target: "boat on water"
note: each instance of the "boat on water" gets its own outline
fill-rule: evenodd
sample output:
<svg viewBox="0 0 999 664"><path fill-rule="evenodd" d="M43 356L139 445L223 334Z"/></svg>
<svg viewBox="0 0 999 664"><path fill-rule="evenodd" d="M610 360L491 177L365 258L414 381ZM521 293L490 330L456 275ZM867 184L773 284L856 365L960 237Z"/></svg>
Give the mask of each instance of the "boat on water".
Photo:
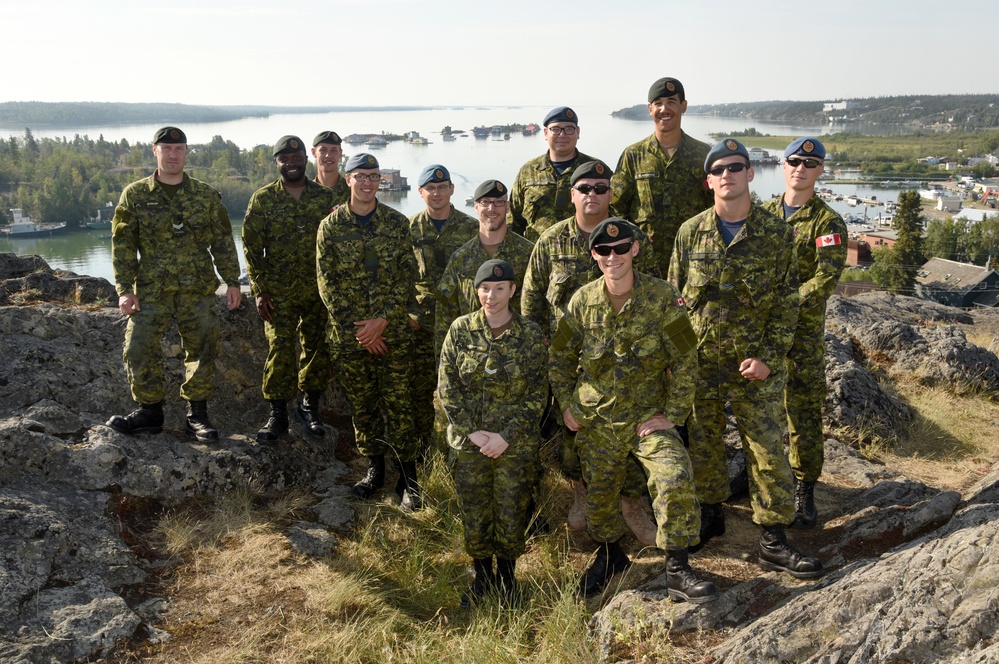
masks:
<svg viewBox="0 0 999 664"><path fill-rule="evenodd" d="M474 137L477 139L481 139L488 138L491 128L483 126L474 127L473 130Z"/></svg>
<svg viewBox="0 0 999 664"><path fill-rule="evenodd" d="M36 237L45 237L64 233L66 230L66 223L52 224L47 224L35 223L28 216L24 215L22 208L14 208L9 210L13 216L13 221L4 229L0 229L4 234L13 239L24 239Z"/></svg>
<svg viewBox="0 0 999 664"><path fill-rule="evenodd" d="M447 142L456 141L456 138L454 134L444 134L443 137L443 141Z"/></svg>

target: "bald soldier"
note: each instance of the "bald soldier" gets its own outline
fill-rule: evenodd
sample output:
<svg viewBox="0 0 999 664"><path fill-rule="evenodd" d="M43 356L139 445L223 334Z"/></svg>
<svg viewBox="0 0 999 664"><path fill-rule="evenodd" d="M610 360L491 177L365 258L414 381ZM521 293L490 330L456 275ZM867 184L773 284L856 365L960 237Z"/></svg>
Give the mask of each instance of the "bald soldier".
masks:
<svg viewBox="0 0 999 664"><path fill-rule="evenodd" d="M786 183L785 194L765 204L764 208L786 221L792 228L796 245L800 303L797 325L788 359L788 377L785 395L791 467L794 476L795 526L814 527L818 517L814 499L814 487L821 474L824 460L824 442L822 426L822 410L826 395L825 364L825 318L827 301L834 291L846 261L848 236L845 222L815 193L815 183L824 171L825 148L819 139L804 136L792 142L785 150L783 167Z"/></svg>
<svg viewBox="0 0 999 664"><path fill-rule="evenodd" d="M341 137L334 131L326 130L316 135L313 140L312 154L317 163L317 182L333 191L333 205L340 205L349 201L350 191L345 179L339 172L340 164L343 155Z"/></svg>
<svg viewBox="0 0 999 664"><path fill-rule="evenodd" d="M552 109L543 120L543 133L548 145L547 153L525 163L518 172L512 188L508 221L512 230L534 242L543 231L572 213L569 182L571 174L578 164L594 159L578 151L576 147L580 132L577 113L566 105Z"/></svg>
<svg viewBox="0 0 999 664"><path fill-rule="evenodd" d="M648 91L648 111L654 123L654 131L651 136L626 148L619 159L613 180L614 194L610 208L615 214L633 222L650 236L663 275L667 274L675 236L682 222L713 205L711 192L704 186L703 161L709 150L708 145L689 136L681 128L682 117L687 108L684 87L678 79L666 77L654 82Z"/></svg>

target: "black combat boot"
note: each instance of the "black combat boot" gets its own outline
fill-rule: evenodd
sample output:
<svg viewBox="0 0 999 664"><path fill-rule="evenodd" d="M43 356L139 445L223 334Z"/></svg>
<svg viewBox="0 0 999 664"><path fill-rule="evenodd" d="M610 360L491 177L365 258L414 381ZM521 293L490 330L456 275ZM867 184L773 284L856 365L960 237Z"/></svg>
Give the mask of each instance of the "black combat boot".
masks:
<svg viewBox="0 0 999 664"><path fill-rule="evenodd" d="M161 433L164 419L163 412L163 401L151 404L139 404L139 408L124 416L114 415L107 421L106 425L119 432L128 435L132 435L140 433Z"/></svg>
<svg viewBox="0 0 999 664"><path fill-rule="evenodd" d="M599 594L614 574L625 570L630 564L630 560L620 546L619 541L605 543L601 543L597 550L597 556L586 571L580 582L579 591L585 598L590 598Z"/></svg>
<svg viewBox="0 0 999 664"><path fill-rule="evenodd" d="M484 559L473 559L473 564L475 575L470 590L461 596L461 604L462 608L468 608L477 603L495 586L495 576L493 570L493 557Z"/></svg>
<svg viewBox="0 0 999 664"><path fill-rule="evenodd" d="M700 542L688 548L691 553L695 553L703 548L712 537L724 535L725 531L725 519L723 506L720 502L715 504L701 504Z"/></svg>
<svg viewBox="0 0 999 664"><path fill-rule="evenodd" d="M302 425L307 433L315 438L320 439L325 436L325 428L321 419L319 405L322 393L318 391L310 391L305 394L296 410L296 417Z"/></svg>
<svg viewBox="0 0 999 664"><path fill-rule="evenodd" d="M785 529L783 525L763 526L758 551L759 564L764 569L770 571L783 571L798 579L808 579L820 576L823 572L822 565L818 558L807 556L798 551L789 544L786 539Z"/></svg>
<svg viewBox="0 0 999 664"><path fill-rule="evenodd" d="M816 482L799 480L796 477L794 481L795 489L795 519L792 526L803 528L811 528L815 527L817 520L817 511L814 500L814 490Z"/></svg>
<svg viewBox="0 0 999 664"><path fill-rule="evenodd" d="M496 580L496 584L500 591L503 602L508 605L514 604L518 598L518 588L515 576L516 559L501 558L497 557L496 562L497 571Z"/></svg>
<svg viewBox="0 0 999 664"><path fill-rule="evenodd" d="M696 604L710 602L718 599L718 593L714 584L710 582L700 580L695 574L688 561L688 549L671 549L667 551L666 564L668 594L673 601L685 601Z"/></svg>
<svg viewBox="0 0 999 664"><path fill-rule="evenodd" d="M381 454L368 457L369 467L364 478L353 486L352 491L355 496L364 499L370 498L374 493L384 485L385 469L384 455Z"/></svg>
<svg viewBox="0 0 999 664"><path fill-rule="evenodd" d="M271 445L275 444L288 430L289 426L286 401L284 400L268 400L271 407L271 413L266 423L258 432L256 438L257 442L262 444Z"/></svg>
<svg viewBox="0 0 999 664"><path fill-rule="evenodd" d="M214 427L209 419L207 411L207 402L204 400L188 401L188 412L185 430L188 436L194 438L199 442L205 443L218 441L219 437L218 431Z"/></svg>
<svg viewBox="0 0 999 664"><path fill-rule="evenodd" d="M417 479L417 468L415 460L414 461L402 462L397 465L400 474L396 487L396 491L400 498L400 508L404 511L410 513L420 510L422 507L422 502L419 485Z"/></svg>

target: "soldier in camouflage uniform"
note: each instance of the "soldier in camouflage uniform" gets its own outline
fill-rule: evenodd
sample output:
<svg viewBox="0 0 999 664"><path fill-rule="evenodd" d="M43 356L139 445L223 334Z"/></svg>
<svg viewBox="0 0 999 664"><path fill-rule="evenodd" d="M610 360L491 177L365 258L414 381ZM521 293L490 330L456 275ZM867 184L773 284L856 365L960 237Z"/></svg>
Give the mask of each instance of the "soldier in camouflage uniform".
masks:
<svg viewBox="0 0 999 664"><path fill-rule="evenodd" d="M451 255L438 285L438 299L435 327L435 346L438 354L450 325L458 316L470 313L480 307L473 278L483 262L492 258L504 260L512 266L516 275L521 281L534 244L509 229L506 220L508 188L499 180L486 180L477 187L473 195L479 220L478 235L467 242ZM520 311L517 299L510 303L514 309ZM522 284L519 280L517 284L519 290Z"/></svg>
<svg viewBox="0 0 999 664"><path fill-rule="evenodd" d="M715 206L685 222L678 233L668 279L682 292L696 333L700 372L693 414L688 424L690 451L701 508L701 544L725 531L722 502L731 495L723 436L726 428L725 405L731 403L746 455L754 522L763 527L757 556L763 569L787 572L797 578L812 578L822 573L820 560L801 554L787 543L784 528L794 520L791 472L782 444L782 398L786 376L786 355L790 348L797 319L798 279L792 231L784 222L752 203L749 185L753 176L746 147L731 138L715 144L704 163L708 184L715 193Z"/></svg>
<svg viewBox="0 0 999 664"><path fill-rule="evenodd" d="M384 485L386 452L400 464L400 476L396 488L403 510L412 511L422 507L415 468L419 447L412 420L410 381L413 338L408 309L417 272L406 217L379 202L376 197L380 179L378 163L373 155L361 153L348 160L345 171L352 198L321 221L317 237L317 263L319 292L330 314L329 325L330 352L342 387L352 409L356 443L361 454L368 458L369 467L365 477L352 487L356 497L367 498Z"/></svg>
<svg viewBox="0 0 999 664"><path fill-rule="evenodd" d="M576 150L579 133L578 116L570 107L557 107L547 114L543 122L544 128L543 132L549 147L546 153L525 163L518 172L511 193L508 223L513 231L534 242L545 229L572 214L573 210L570 198L570 176L576 166L593 158Z"/></svg>
<svg viewBox="0 0 999 664"><path fill-rule="evenodd" d="M847 230L842 218L815 193L815 183L824 171L825 148L816 138L804 137L792 142L785 151L784 172L787 186L784 194L764 205L765 209L791 224L797 251L800 305L796 331L788 358L788 375L785 397L790 449L790 461L795 487L795 526L815 527L817 516L814 500L814 487L822 471L824 456L822 412L826 394L825 365L825 317L827 300L832 294L845 265L847 250Z"/></svg>
<svg viewBox="0 0 999 664"><path fill-rule="evenodd" d="M612 181L614 193L611 208L614 214L632 221L650 236L663 275L667 274L676 233L682 223L713 204L711 192L704 186L703 163L710 146L692 138L681 130L681 118L687 107L683 85L675 78L663 78L652 84L648 94L648 111L654 122L654 133L648 138L627 147L621 155Z"/></svg>
<svg viewBox="0 0 999 664"><path fill-rule="evenodd" d="M575 215L556 224L543 232L532 252L524 280L521 304L523 314L539 325L548 339L553 335L572 295L583 285L600 277L599 267L591 257L588 246L589 235L598 224L609 217L611 170L603 161L595 160L582 163L573 171L570 180ZM648 517L641 498L645 490L645 477L638 463L629 463L629 478L622 496L622 511L629 528L644 545L655 545L656 525ZM569 479L573 489L574 501L568 516L568 525L574 530L586 529L585 514L586 492L573 432L563 427L560 445L560 456L563 472ZM641 251L634 261L636 269L651 276L661 276L653 252L644 232L636 228L636 238L641 246ZM556 413L562 410L553 406Z"/></svg>
<svg viewBox="0 0 999 664"><path fill-rule="evenodd" d="M345 204L350 198L350 189L344 177L339 173L340 161L343 155L342 148L342 138L334 131L324 131L314 136L312 154L317 163L317 176L315 181L333 191L333 206Z"/></svg>
<svg viewBox="0 0 999 664"><path fill-rule="evenodd" d="M427 206L424 210L410 217L409 227L417 264L418 276L415 287L415 306L411 311L411 323L414 330L415 340L412 367L413 412L417 431L429 437L434 429L434 415L433 396L437 381L437 358L434 347L435 319L438 284L452 254L478 234L478 224L475 219L455 209L451 203L454 187L448 170L441 164L431 164L422 171L418 180L418 189Z"/></svg>
<svg viewBox="0 0 999 664"><path fill-rule="evenodd" d="M599 593L613 574L624 569L630 562L618 543L625 530L619 503L629 457L636 458L644 468L658 526L657 544L667 552L667 581L670 598L700 603L718 598L714 584L698 580L688 562L688 547L699 542L699 517L690 459L674 426L687 420L694 397L697 372L696 338L679 295L669 283L633 270L633 261L639 250L633 225L614 216L600 223L591 234L588 246L604 277L586 284L573 295L551 342L549 370L552 389L562 407L565 425L576 432L587 484L586 520L590 536L599 543L598 554L581 581L580 591L587 597Z"/></svg>
<svg viewBox="0 0 999 664"><path fill-rule="evenodd" d="M270 417L257 435L258 443L273 444L288 430L287 403L300 389L305 395L296 410L296 416L310 435L321 439L325 434L318 403L329 381L330 364L325 335L327 316L318 292L315 264L315 236L320 222L333 208L332 191L306 177L307 158L305 145L297 136L283 136L274 147L273 153L280 175L278 180L256 191L249 201L242 229L244 255L258 314L263 320L268 347L261 392L270 405ZM296 340L302 351L296 355Z"/></svg>
<svg viewBox="0 0 999 664"><path fill-rule="evenodd" d="M517 590L514 576L516 559L525 552L525 520L527 516L540 445L539 424L545 400L547 356L541 330L508 306L516 290L514 270L505 260L488 260L477 270L474 282L482 308L455 319L443 343L439 374L439 396L448 421L447 437L450 448L456 452L455 485L461 508L466 552L474 559L475 576L470 593L461 598L464 606L479 599L495 582L509 599Z"/></svg>
<svg viewBox="0 0 999 664"><path fill-rule="evenodd" d="M140 407L127 415L111 417L107 425L124 434L162 432L164 391L161 340L172 318L176 320L183 347L186 375L179 391L188 404L185 432L202 443L219 439L207 413L207 400L213 393L214 362L218 351L219 325L214 293L219 284L215 274L216 267L227 285L226 304L230 311L240 306L239 267L229 216L216 189L183 173L187 152L187 136L177 127L164 127L156 132L152 143L158 167L152 176L126 186L116 209L112 227L112 258L120 311L128 317L123 350L124 363L133 398Z"/></svg>

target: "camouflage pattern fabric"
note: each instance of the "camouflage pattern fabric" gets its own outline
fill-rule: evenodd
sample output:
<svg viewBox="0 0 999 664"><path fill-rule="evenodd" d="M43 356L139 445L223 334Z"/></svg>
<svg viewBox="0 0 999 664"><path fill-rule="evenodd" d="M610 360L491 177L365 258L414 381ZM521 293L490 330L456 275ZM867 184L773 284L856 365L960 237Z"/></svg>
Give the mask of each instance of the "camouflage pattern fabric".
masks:
<svg viewBox="0 0 999 664"><path fill-rule="evenodd" d="M754 523L761 525L790 525L794 519L794 507L791 469L783 449L782 426L784 417L780 400L767 399L758 401L732 401L731 404L746 456ZM714 504L726 500L731 495L725 447L721 442L726 428L725 402L717 399L697 399L688 426L690 442L689 452L693 468L697 496L701 503Z"/></svg>
<svg viewBox="0 0 999 664"><path fill-rule="evenodd" d="M447 435L449 446L458 451L455 478L465 532L466 551L475 559L494 555L514 559L523 553L525 545L525 524L531 491L539 474L538 451L540 444L539 426L545 400L546 353L540 329L515 312L509 329L495 339L481 309L455 319L443 343L439 373L438 394L448 421ZM498 459L489 459L468 439L468 435L479 430L498 432L510 446Z"/></svg>
<svg viewBox="0 0 999 664"><path fill-rule="evenodd" d="M330 213L333 206L332 191L308 179L298 201L286 191L280 179L258 190L251 196L242 227L243 248L253 295L269 294L274 305L271 322L264 321L264 329L268 344L268 355L265 361L262 388L264 398L270 400L291 400L298 389L304 391L323 391L327 386L330 369L329 355L326 345L326 313L318 293L315 252L315 237L320 221ZM296 340L301 344L301 355L296 359Z"/></svg>
<svg viewBox="0 0 999 664"><path fill-rule="evenodd" d="M408 221L404 216L379 202L369 223L361 225L347 204L337 208L321 222L317 236L317 270L320 295L329 312L328 336L332 358L336 364L339 380L351 405L358 448L364 456L370 456L394 449L401 461L415 460L419 446L413 430L411 403L409 356L412 352L413 340L408 311L416 275L416 266L409 234ZM356 343L354 322L381 317L389 322L384 332L388 353L381 355L370 354Z"/></svg>
<svg viewBox="0 0 999 664"><path fill-rule="evenodd" d="M571 188L570 181L572 173L577 165L596 159L578 151L577 155L570 165L559 175L556 171L547 152L540 156L525 163L518 172L511 190L510 207L508 214L508 222L510 229L534 242L548 228L558 221L574 213L574 207L571 200Z"/></svg>
<svg viewBox="0 0 999 664"><path fill-rule="evenodd" d="M843 219L815 194L787 220L794 232L797 251L800 301L798 321L793 343L788 356L788 376L785 399L790 446L790 460L793 473L799 480L816 481L821 474L824 460L824 439L822 427L822 410L826 396L825 363L825 318L827 301L834 291L846 262L848 243L848 232ZM783 216L783 196L764 204L764 208L778 216Z"/></svg>
<svg viewBox="0 0 999 664"><path fill-rule="evenodd" d="M334 207L348 203L350 199L350 188L345 179L343 174L341 173L335 185L331 188L330 188L333 193L333 202L332 206ZM312 180L318 184L321 184L318 179Z"/></svg>
<svg viewBox="0 0 999 664"><path fill-rule="evenodd" d="M714 204L713 194L705 185L704 161L710 149L708 145L682 132L681 143L671 159L660 147L654 134L647 138L626 148L621 155L611 181L613 192L611 207L613 214L633 222L650 236L658 259L661 274L667 275L675 237L681 224Z"/></svg>
<svg viewBox="0 0 999 664"><path fill-rule="evenodd" d="M435 327L435 348L439 350L452 322L458 317L479 309L480 305L474 284L475 274L479 267L490 258L483 248L477 235L457 250L450 258L438 286L438 300ZM524 273L534 245L521 236L508 230L505 238L492 258L507 261L515 271L518 293L522 286ZM519 311L519 299L515 296L510 302L512 310Z"/></svg>

